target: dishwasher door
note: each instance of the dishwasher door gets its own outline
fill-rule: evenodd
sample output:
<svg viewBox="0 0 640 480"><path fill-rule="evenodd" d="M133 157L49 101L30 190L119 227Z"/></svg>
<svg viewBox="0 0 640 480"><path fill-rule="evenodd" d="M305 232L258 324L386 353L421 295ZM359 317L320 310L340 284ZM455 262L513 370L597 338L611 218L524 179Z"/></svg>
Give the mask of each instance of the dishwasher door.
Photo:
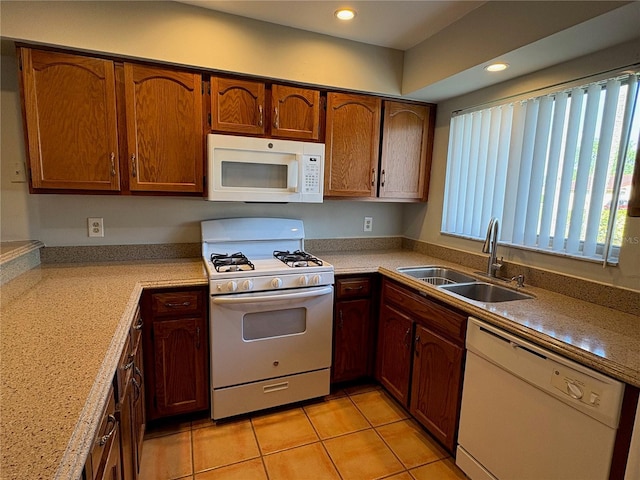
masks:
<svg viewBox="0 0 640 480"><path fill-rule="evenodd" d="M471 479L528 480L604 480L608 478L624 388L623 384L545 350L475 319L470 318L467 333L467 352L456 463Z"/></svg>

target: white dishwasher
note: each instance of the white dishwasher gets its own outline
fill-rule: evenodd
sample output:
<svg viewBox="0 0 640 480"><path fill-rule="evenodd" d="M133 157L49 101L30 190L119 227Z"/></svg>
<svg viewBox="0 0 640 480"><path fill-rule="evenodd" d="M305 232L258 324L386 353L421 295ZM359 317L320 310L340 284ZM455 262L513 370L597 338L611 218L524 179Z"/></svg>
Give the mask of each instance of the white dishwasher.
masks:
<svg viewBox="0 0 640 480"><path fill-rule="evenodd" d="M456 459L456 463L471 480L608 480L624 389L624 384L539 347L474 318L469 318L466 341L467 351Z"/></svg>

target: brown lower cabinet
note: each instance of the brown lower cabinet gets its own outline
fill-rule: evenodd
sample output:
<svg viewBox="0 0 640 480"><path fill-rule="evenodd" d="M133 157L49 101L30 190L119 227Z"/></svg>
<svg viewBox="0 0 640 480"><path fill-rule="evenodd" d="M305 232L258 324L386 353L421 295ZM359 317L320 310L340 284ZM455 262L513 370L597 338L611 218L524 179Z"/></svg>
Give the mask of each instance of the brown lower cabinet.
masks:
<svg viewBox="0 0 640 480"><path fill-rule="evenodd" d="M373 372L374 335L373 308L372 294L375 290L376 281L373 276L340 276L336 277L335 292L333 359L331 373L331 382L335 383L355 380L372 376Z"/></svg>
<svg viewBox="0 0 640 480"><path fill-rule="evenodd" d="M146 423L144 401L144 373L141 334L143 323L139 308L135 316L120 359L114 381L114 385L116 396L116 413L120 426L122 480L136 480L140 472L142 445Z"/></svg>
<svg viewBox="0 0 640 480"><path fill-rule="evenodd" d="M122 480L121 462L120 431L120 425L116 416L116 402L113 387L109 393L106 405L103 412L99 428L94 439L93 444L88 456L83 473L83 480Z"/></svg>
<svg viewBox="0 0 640 480"><path fill-rule="evenodd" d="M144 359L147 419L152 420L175 415L191 413L209 409L209 371L207 287L191 287L148 290L144 292L141 301L142 313L145 323L143 330Z"/></svg>
<svg viewBox="0 0 640 480"><path fill-rule="evenodd" d="M461 397L466 317L463 313L421 296L417 292L389 279L382 280L376 369L376 377L387 390L439 441L452 453L455 447Z"/></svg>

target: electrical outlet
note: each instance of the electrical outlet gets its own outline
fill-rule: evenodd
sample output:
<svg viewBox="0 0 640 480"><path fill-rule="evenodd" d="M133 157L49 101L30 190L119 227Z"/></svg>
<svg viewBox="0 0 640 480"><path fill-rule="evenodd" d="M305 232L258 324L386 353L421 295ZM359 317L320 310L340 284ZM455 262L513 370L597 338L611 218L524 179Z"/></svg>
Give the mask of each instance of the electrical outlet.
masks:
<svg viewBox="0 0 640 480"><path fill-rule="evenodd" d="M88 220L88 237L104 237L104 231L103 218L96 218L98 217L91 218L91 216Z"/></svg>
<svg viewBox="0 0 640 480"><path fill-rule="evenodd" d="M364 226L363 230L366 232L370 232L372 231L373 217L364 217Z"/></svg>

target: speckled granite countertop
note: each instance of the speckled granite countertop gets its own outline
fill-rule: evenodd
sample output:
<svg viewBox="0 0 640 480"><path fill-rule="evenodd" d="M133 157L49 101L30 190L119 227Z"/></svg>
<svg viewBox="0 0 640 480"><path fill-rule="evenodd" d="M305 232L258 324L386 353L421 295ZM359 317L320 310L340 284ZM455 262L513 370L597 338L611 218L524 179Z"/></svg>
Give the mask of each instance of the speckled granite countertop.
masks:
<svg viewBox="0 0 640 480"><path fill-rule="evenodd" d="M0 404L1 408L0 437L1 452L0 475L1 479L71 479L80 477L107 395L142 288L149 287L192 285L207 285L201 260L188 260L117 264L75 265L41 265L24 273L1 287L0 324Z"/></svg>
<svg viewBox="0 0 640 480"><path fill-rule="evenodd" d="M81 473L133 315L143 288L207 284L200 259L183 260L71 265L47 264L33 268L2 286L0 312L0 404L1 408L0 437L1 452L0 475L1 479L76 478ZM525 288L536 299L496 304L464 301L439 289L395 272L398 266L445 265L470 273L469 269L415 252L394 250L381 252L315 253L335 266L336 274L349 274L379 272L428 293L434 297L589 366L636 386L640 386L640 320L635 316L536 288Z"/></svg>
<svg viewBox="0 0 640 480"><path fill-rule="evenodd" d="M637 316L538 288L526 286L521 291L531 294L536 298L502 303L486 303L464 299L441 289L397 272L398 267L429 265L447 266L466 273L474 274L473 270L459 265L411 251L372 251L355 254L349 252L344 254L328 252L318 253L321 258L334 265L336 274L379 272L455 307L560 354L632 385L640 387L640 320ZM634 297L640 303L640 292ZM486 281L485 277L478 280Z"/></svg>

